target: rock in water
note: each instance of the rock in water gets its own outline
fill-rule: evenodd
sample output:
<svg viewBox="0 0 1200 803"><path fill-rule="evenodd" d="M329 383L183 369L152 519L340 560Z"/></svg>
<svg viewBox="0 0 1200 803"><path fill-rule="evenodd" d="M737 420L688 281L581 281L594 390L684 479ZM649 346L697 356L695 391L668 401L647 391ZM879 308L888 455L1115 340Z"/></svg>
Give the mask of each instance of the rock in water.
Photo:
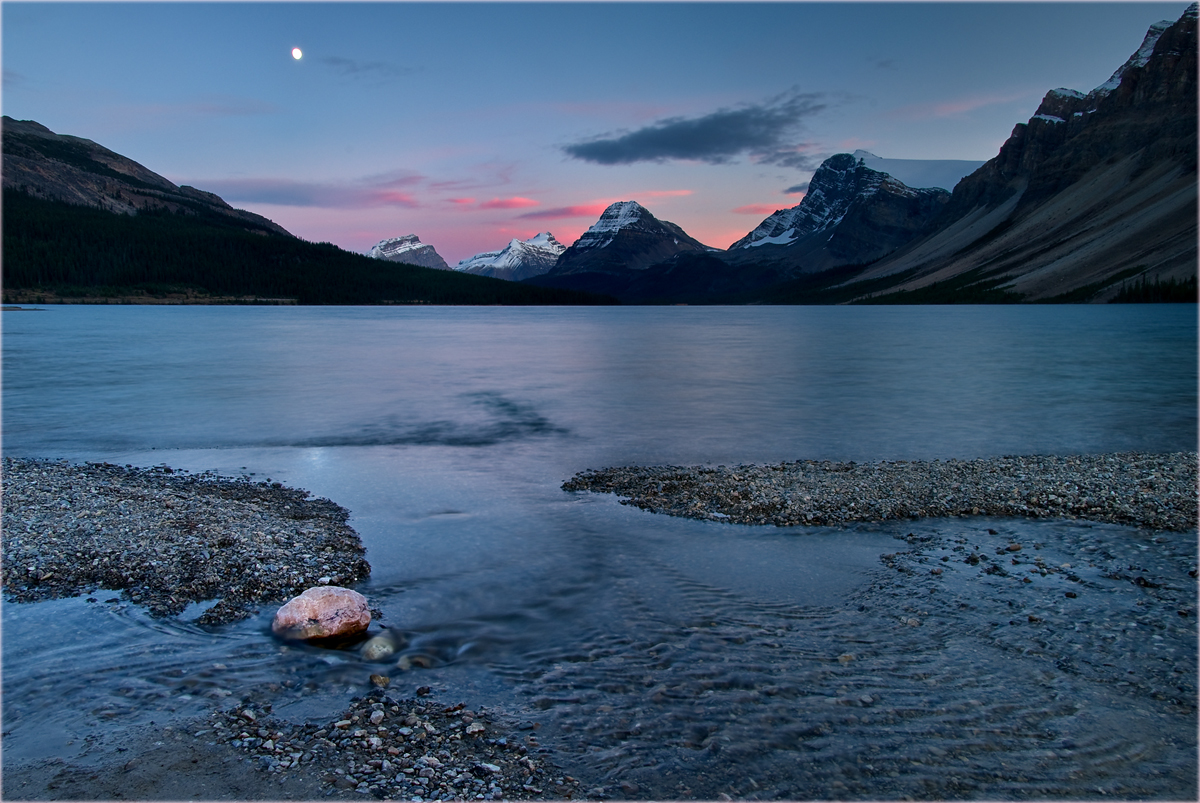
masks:
<svg viewBox="0 0 1200 803"><path fill-rule="evenodd" d="M301 640L351 636L366 631L371 621L371 614L367 600L363 595L349 589L333 586L311 588L289 601L278 610L272 624L272 631L283 638Z"/></svg>
<svg viewBox="0 0 1200 803"><path fill-rule="evenodd" d="M364 660L371 661L385 660L407 644L407 640L403 635L387 629L382 633L368 640L361 649L361 654Z"/></svg>

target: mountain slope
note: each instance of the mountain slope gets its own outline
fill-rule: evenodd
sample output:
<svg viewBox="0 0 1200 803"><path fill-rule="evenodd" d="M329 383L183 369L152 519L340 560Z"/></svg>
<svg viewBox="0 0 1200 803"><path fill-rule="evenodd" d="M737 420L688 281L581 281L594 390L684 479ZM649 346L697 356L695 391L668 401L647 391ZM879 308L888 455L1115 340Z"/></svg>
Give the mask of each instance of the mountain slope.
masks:
<svg viewBox="0 0 1200 803"><path fill-rule="evenodd" d="M519 281L543 274L552 269L565 249L549 232L542 232L532 238L522 241L515 238L502 250L482 253L461 261L454 269L461 272L514 281Z"/></svg>
<svg viewBox="0 0 1200 803"><path fill-rule="evenodd" d="M3 188L18 189L33 197L84 206L97 207L110 212L133 215L140 211L161 210L184 214L207 214L221 216L250 230L292 236L281 227L261 216L233 208L216 195L187 186L180 187L136 162L86 139L56 133L34 121L20 121L4 116L2 122L3 154Z"/></svg>
<svg viewBox="0 0 1200 803"><path fill-rule="evenodd" d="M1017 125L997 156L956 186L948 204L920 239L868 268L859 278L870 281L897 275L896 290L917 291L953 281L965 288L991 288L1017 294L1025 300L1089 296L1091 300L1106 300L1117 294L1120 280L1139 274L1186 281L1197 275L1197 201L1196 6L1192 5L1177 22L1153 25L1141 46L1109 81L1087 94L1065 89L1050 90L1029 122Z"/></svg>

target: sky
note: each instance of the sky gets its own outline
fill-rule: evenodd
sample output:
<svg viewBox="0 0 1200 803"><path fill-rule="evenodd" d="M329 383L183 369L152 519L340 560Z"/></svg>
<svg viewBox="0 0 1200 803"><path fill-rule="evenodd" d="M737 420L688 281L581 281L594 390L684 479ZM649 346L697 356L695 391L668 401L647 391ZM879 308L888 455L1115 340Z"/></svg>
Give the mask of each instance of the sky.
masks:
<svg viewBox="0 0 1200 803"><path fill-rule="evenodd" d="M1151 23L1181 16L1187 2L841 3L505 3L305 3L4 2L0 7L3 114L97 142L178 183L214 192L233 205L269 217L297 236L363 253L384 238L415 233L451 264L546 230L568 246L614 201L634 200L710 246L727 247L775 210L795 206L823 158L862 148L884 158L988 160L1053 87L1088 91L1104 82L1137 48Z"/></svg>

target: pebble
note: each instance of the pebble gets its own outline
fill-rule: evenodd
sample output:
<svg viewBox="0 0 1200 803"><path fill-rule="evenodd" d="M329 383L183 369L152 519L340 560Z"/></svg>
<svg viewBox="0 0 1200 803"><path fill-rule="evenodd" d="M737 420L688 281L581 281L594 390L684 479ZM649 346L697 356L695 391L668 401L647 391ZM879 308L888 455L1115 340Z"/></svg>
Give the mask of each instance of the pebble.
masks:
<svg viewBox="0 0 1200 803"><path fill-rule="evenodd" d="M447 705L427 697L419 700L390 698L382 689L374 689L365 696L351 699L350 707L331 723L292 723L271 717L269 704L255 713L249 700L229 710L216 711L210 716L214 738L244 752L256 771L274 773L305 771L330 789L372 793L375 798L463 800L489 799L524 800L562 799L578 793L579 781L556 770L516 735L487 739L482 732L501 733L506 727L487 710L468 711L463 704ZM265 741L251 737L243 728L251 718L272 738ZM350 725L370 721L373 733L359 729L347 733Z"/></svg>
<svg viewBox="0 0 1200 803"><path fill-rule="evenodd" d="M970 460L905 461L862 463L807 460L773 465L703 466L620 467L580 472L561 486L564 490L612 493L625 498L621 502L656 513L734 523L823 526L902 519L969 516L1080 519L1184 532L1197 528L1197 453L1148 454L1130 452L1094 455L1048 456L1011 456ZM1023 547L1013 542L1006 548L1015 553Z"/></svg>
<svg viewBox="0 0 1200 803"><path fill-rule="evenodd" d="M222 624L251 616L260 605L280 602L318 584L353 584L371 573L360 538L346 523L349 512L334 503L276 483L224 478L209 473L193 474L163 466L150 468L5 457L3 461L4 494L0 541L0 573L6 598L17 603L72 597L102 589L121 591L121 597L146 607L153 617L179 616L190 603L218 600L195 620L201 624Z"/></svg>

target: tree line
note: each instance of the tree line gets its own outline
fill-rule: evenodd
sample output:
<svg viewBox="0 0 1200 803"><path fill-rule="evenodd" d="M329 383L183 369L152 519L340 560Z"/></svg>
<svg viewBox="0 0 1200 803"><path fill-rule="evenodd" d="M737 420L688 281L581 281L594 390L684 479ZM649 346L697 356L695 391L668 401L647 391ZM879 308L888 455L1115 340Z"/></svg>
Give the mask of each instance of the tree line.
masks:
<svg viewBox="0 0 1200 803"><path fill-rule="evenodd" d="M122 215L95 208L36 198L15 189L3 190L3 282L6 289L34 289L51 293L108 295L113 289L144 290L151 288L190 290L202 295L294 298L300 304L347 304L419 303L481 305L562 305L615 303L611 298L574 291L524 285L501 280L380 260L348 252L328 243L312 243L296 238L247 228L244 223L198 206L186 211L144 210L135 215Z"/></svg>

